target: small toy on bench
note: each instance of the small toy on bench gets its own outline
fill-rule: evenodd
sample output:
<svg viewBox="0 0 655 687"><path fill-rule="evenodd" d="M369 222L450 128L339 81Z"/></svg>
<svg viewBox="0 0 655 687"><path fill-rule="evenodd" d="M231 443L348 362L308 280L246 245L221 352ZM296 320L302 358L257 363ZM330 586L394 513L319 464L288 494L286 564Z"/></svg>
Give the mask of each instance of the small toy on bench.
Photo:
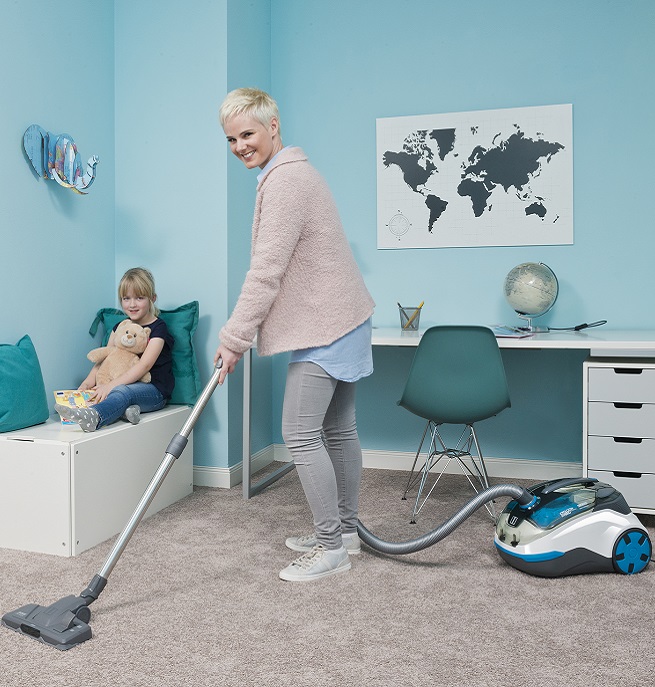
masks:
<svg viewBox="0 0 655 687"><path fill-rule="evenodd" d="M149 327L143 327L127 318L119 324L115 331L112 346L105 346L94 349L87 354L87 358L94 363L99 363L96 373L96 384L104 384L116 379L131 367L138 363L140 355L145 351L151 330ZM151 381L151 372L147 372L138 380L147 383Z"/></svg>
<svg viewBox="0 0 655 687"><path fill-rule="evenodd" d="M56 406L72 408L88 408L92 403L92 398L95 393L91 390L74 390L57 390L53 392ZM61 415L60 416L62 426L67 427L74 426L78 423Z"/></svg>

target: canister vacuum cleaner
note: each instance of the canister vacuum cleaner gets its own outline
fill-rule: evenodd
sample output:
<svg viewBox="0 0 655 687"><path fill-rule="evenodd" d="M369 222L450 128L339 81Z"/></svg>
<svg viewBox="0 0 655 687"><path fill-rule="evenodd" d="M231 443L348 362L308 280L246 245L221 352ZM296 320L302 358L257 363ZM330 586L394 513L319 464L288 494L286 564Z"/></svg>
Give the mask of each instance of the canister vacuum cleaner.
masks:
<svg viewBox="0 0 655 687"><path fill-rule="evenodd" d="M652 545L647 531L630 509L622 494L610 485L592 478L584 479L573 478L542 483L529 488L538 503L534 508L523 508L518 500L510 502L501 514L496 527L495 544L501 557L515 568L534 575L552 577L574 574L602 572L615 572L623 574L634 574L643 571L651 560Z"/></svg>
<svg viewBox="0 0 655 687"><path fill-rule="evenodd" d="M433 545L447 536L484 504L503 496L512 498L498 519L495 540L499 554L509 565L529 574L551 577L582 573L615 571L624 574L635 574L645 569L651 559L652 547L647 531L631 511L622 495L611 486L592 479L565 479L539 484L529 489L510 484L492 486L480 492L459 511L433 531L407 542L387 542L375 536L359 521L358 534L366 545L383 553L394 555L412 553ZM130 519L116 541L102 568L78 596L69 595L48 606L29 604L3 615L1 621L3 626L61 650L66 650L91 638L90 606L105 588L109 576L175 461L182 454L192 429L219 382L220 362L181 430L171 439L163 459Z"/></svg>
<svg viewBox="0 0 655 687"><path fill-rule="evenodd" d="M540 483L527 489L513 484L496 485L482 491L457 513L438 528L416 539L405 542L386 542L376 537L360 521L358 529L362 541L376 550L392 555L412 553L433 545L448 535L481 506L501 496L513 497L498 518L494 541L501 558L514 568L535 576L550 577L599 572L614 572L622 574L635 574L644 570L652 558L652 545L648 532L630 509L621 493L612 487L593 478L571 478Z"/></svg>

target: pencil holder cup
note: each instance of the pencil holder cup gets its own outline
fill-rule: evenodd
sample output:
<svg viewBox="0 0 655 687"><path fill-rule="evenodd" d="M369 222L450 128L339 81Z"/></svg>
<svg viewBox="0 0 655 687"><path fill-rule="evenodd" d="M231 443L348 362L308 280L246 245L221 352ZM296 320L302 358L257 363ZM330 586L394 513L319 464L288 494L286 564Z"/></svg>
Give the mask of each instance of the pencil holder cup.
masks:
<svg viewBox="0 0 655 687"><path fill-rule="evenodd" d="M405 307L399 306L400 324L402 331L418 331L421 309L417 307Z"/></svg>

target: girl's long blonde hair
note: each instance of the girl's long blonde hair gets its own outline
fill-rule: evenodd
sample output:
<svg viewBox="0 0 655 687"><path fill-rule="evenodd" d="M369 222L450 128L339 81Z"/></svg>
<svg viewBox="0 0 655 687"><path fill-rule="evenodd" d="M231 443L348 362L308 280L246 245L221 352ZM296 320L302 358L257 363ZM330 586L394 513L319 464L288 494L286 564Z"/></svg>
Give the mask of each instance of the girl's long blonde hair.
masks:
<svg viewBox="0 0 655 687"><path fill-rule="evenodd" d="M137 267L128 269L121 279L118 289L118 294L120 303L130 289L136 296L148 298L150 302L150 313L157 318L160 312L155 303L156 298L155 283L151 272L145 268L141 267Z"/></svg>

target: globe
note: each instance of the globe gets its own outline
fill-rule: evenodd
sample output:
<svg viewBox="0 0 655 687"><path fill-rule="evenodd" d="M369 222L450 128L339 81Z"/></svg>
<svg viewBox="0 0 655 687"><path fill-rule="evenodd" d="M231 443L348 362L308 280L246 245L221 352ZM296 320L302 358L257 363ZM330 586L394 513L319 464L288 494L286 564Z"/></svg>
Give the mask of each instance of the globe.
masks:
<svg viewBox="0 0 655 687"><path fill-rule="evenodd" d="M553 271L545 263L526 262L516 266L507 274L504 285L504 294L507 301L520 317L528 321L525 328L529 331L539 331L532 324L532 319L543 315L551 309L557 299L559 287L557 278Z"/></svg>

